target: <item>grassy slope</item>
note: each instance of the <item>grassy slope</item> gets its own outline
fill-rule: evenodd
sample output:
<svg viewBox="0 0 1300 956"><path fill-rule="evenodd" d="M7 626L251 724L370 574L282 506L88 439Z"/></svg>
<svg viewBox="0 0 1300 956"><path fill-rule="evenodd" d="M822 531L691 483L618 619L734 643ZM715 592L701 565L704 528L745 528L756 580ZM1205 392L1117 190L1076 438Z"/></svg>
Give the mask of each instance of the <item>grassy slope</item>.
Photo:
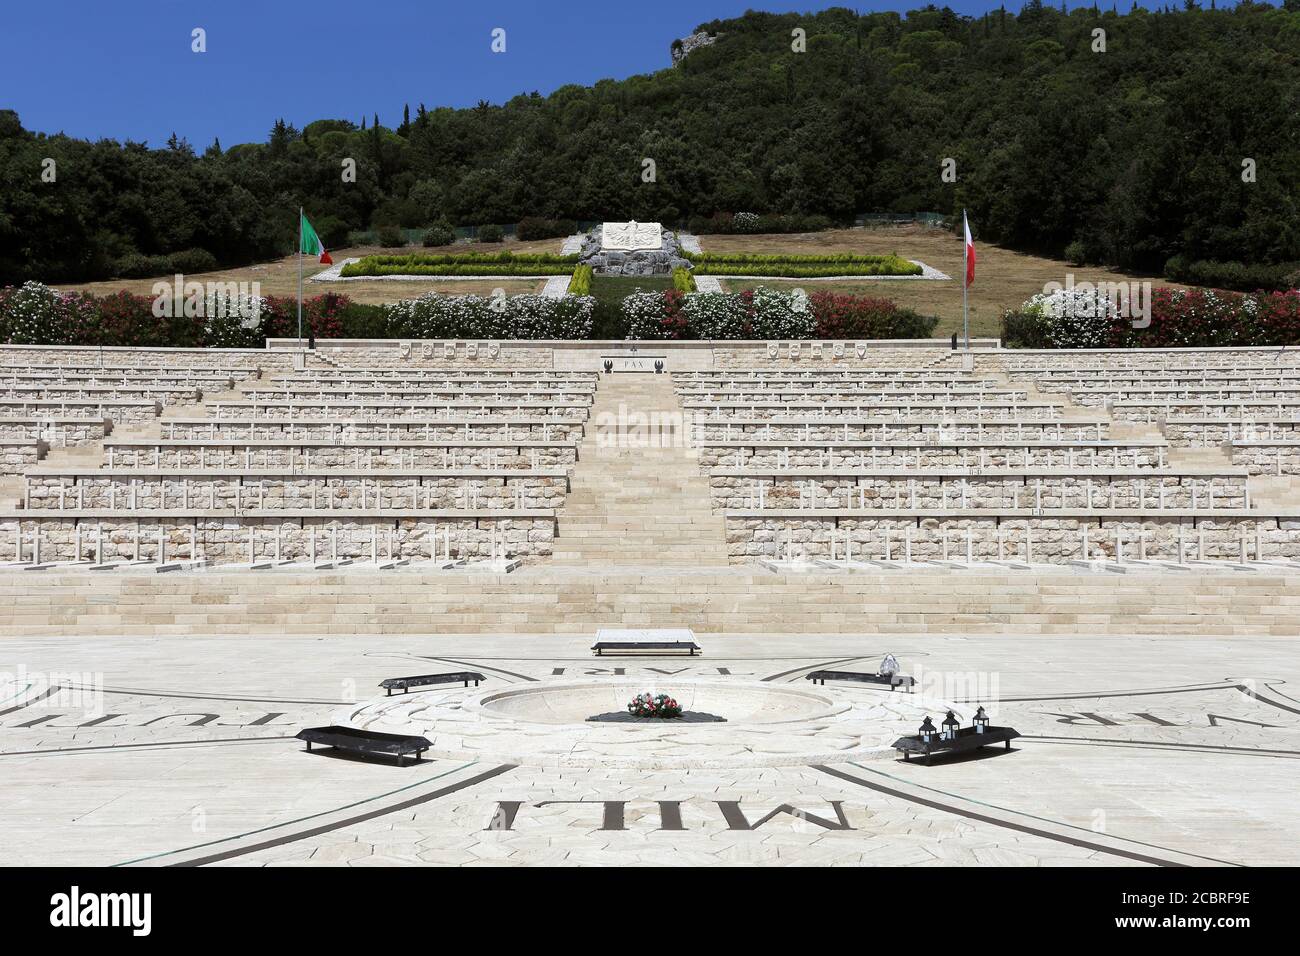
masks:
<svg viewBox="0 0 1300 956"><path fill-rule="evenodd" d="M952 277L949 282L914 279L781 282L760 279L722 280L725 287L737 291L761 285L856 293L888 298L920 312L941 318L934 335L944 337L962 328L962 244L959 238L947 232L914 226L869 230L855 229L806 234L742 236L706 235L699 237L704 251L795 252L854 252L879 255L894 252L905 258L922 261ZM1051 281L1065 283L1067 273L1073 273L1076 282L1142 279L1099 268L1075 268L1062 261L1022 254L978 241L976 277L968 293L972 335L999 335L1001 316L1006 309L1016 307ZM1157 277L1152 284L1179 287Z"/></svg>

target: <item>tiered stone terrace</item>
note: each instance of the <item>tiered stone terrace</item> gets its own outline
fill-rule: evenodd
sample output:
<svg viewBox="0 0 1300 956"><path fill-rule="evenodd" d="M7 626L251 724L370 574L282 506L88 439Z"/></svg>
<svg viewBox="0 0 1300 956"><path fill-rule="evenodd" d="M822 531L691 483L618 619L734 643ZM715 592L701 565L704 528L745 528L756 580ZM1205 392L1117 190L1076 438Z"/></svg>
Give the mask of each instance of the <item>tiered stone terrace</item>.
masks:
<svg viewBox="0 0 1300 956"><path fill-rule="evenodd" d="M419 630L441 620L466 631L583 631L598 625L681 626L723 631L982 628L1061 631L1091 623L1126 632L1202 627L1279 634L1300 621L1280 586L1300 569L1300 497L1289 476L1300 463L1287 449L1300 418L1300 355L1258 350L1041 353L982 348L966 355L924 343L643 343L355 343L224 352L11 347L0 350L0 559L0 625L41 633L61 630L182 632L191 624L227 632L273 626L289 631ZM609 357L664 364L667 374L601 371Z"/></svg>

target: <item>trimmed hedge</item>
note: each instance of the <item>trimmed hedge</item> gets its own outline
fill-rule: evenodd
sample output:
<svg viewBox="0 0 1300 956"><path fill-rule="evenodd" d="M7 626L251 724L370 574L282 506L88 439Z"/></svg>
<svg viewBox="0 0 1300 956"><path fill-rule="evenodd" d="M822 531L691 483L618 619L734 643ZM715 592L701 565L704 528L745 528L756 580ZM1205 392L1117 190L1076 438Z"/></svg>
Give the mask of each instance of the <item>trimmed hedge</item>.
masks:
<svg viewBox="0 0 1300 956"><path fill-rule="evenodd" d="M844 253L810 254L778 254L706 253L684 253L684 257L694 264L696 275L735 275L758 276L821 277L844 275L874 275L905 276L920 275L923 271L921 267L896 255L867 255Z"/></svg>
<svg viewBox="0 0 1300 956"><path fill-rule="evenodd" d="M580 265L574 271L568 287L568 294L578 296L586 296L590 295L593 272L592 266Z"/></svg>
<svg viewBox="0 0 1300 956"><path fill-rule="evenodd" d="M697 291L697 286L692 271L681 267L677 267L672 270L672 278L674 286L677 292L686 293Z"/></svg>
<svg viewBox="0 0 1300 956"><path fill-rule="evenodd" d="M498 252L472 252L437 254L418 253L406 255L371 255L344 266L340 275L347 277L398 275L504 275L537 276L562 275L571 273L579 258L577 254L565 256L547 253L516 253L502 251Z"/></svg>

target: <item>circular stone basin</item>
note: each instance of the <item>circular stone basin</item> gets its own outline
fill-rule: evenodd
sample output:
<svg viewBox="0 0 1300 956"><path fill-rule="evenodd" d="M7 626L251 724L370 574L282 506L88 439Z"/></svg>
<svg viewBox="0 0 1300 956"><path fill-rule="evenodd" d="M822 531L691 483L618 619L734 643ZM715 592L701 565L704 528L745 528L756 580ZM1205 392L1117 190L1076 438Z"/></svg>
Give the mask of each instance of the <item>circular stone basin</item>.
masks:
<svg viewBox="0 0 1300 956"><path fill-rule="evenodd" d="M477 704L486 712L524 722L548 724L582 724L592 716L624 711L632 698L641 693L666 694L676 699L684 712L701 712L719 717L721 721L692 724L701 728L731 724L766 724L797 721L829 716L846 708L844 704L827 695L799 689L763 684L733 682L673 681L653 682L626 680L605 680L552 686L532 686L515 688L482 696ZM675 721L632 721L631 726L641 723L662 726Z"/></svg>

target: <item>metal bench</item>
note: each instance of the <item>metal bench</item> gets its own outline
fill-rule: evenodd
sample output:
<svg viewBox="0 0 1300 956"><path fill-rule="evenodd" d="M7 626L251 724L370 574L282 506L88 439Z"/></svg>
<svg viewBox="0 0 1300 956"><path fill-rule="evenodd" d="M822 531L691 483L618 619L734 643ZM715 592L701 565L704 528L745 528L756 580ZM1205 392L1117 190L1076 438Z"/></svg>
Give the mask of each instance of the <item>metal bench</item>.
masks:
<svg viewBox="0 0 1300 956"><path fill-rule="evenodd" d="M477 687L481 681L486 679L482 673L466 671L435 674L417 675L385 679L378 685L386 690L386 696L391 696L393 689L401 689L405 693L409 693L410 687L416 687L461 682L466 688L472 680Z"/></svg>
<svg viewBox="0 0 1300 956"><path fill-rule="evenodd" d="M602 656L607 651L634 653L667 654L687 652L689 656L694 656L702 649L693 641L598 641L590 648L596 656Z"/></svg>
<svg viewBox="0 0 1300 956"><path fill-rule="evenodd" d="M1010 750L1010 741L1021 735L1010 727L990 727L979 733L974 727L959 728L951 739L944 739L938 734L933 734L928 742L922 740L920 735L901 737L893 743L892 747L902 753L905 761L909 760L911 755L924 756L926 764L930 765L931 757L935 753L972 751L995 743L1005 743L1006 750Z"/></svg>
<svg viewBox="0 0 1300 956"><path fill-rule="evenodd" d="M916 678L901 674L871 674L859 672L828 670L819 670L808 673L805 678L823 686L827 680L837 680L877 684L889 686L891 692L897 687L903 687L910 693Z"/></svg>
<svg viewBox="0 0 1300 956"><path fill-rule="evenodd" d="M407 755L414 753L416 762L420 761L421 755L432 745L425 737L373 732L345 726L332 725L324 727L303 729L295 737L306 742L306 749L310 752L313 743L357 752L395 756L400 767Z"/></svg>

